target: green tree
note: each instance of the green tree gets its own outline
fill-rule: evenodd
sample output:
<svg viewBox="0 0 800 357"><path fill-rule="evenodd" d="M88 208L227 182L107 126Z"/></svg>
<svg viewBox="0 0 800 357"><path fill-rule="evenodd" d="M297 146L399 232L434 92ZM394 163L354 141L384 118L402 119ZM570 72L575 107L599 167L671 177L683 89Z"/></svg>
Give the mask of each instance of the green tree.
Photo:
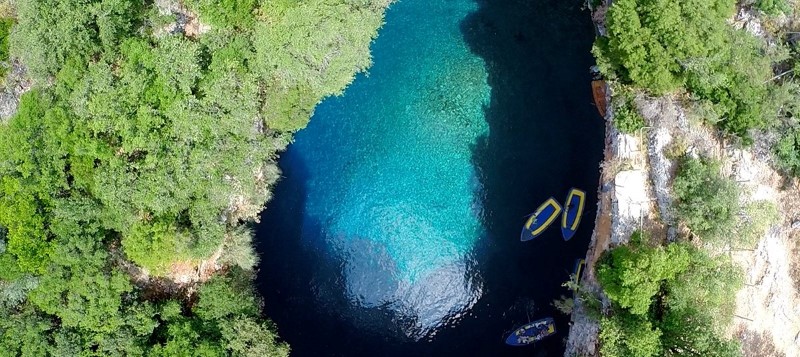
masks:
<svg viewBox="0 0 800 357"><path fill-rule="evenodd" d="M160 328L161 332L156 334L162 342L154 346L151 355L158 356L221 356L225 355L244 356L288 356L290 350L286 344L278 342L275 336L274 327L258 319L261 302L252 290L247 274L240 270L235 269L226 275L216 277L201 287L198 293L198 300L192 309L192 314L183 314L178 304L174 302L166 303L162 309L162 318L166 323Z"/></svg>
<svg viewBox="0 0 800 357"><path fill-rule="evenodd" d="M764 54L764 43L744 31L731 29L726 20L733 14L735 0L615 0L609 10L606 21L608 36L598 38L593 50L601 69L607 76L620 78L624 83L632 84L655 94L662 94L684 88L690 92L694 100L714 108L715 115L709 119L726 132L749 141L749 131L765 128L779 111L776 105L767 105L771 84L767 81L772 75L771 59Z"/></svg>
<svg viewBox="0 0 800 357"><path fill-rule="evenodd" d="M598 281L611 302L611 313L600 318L600 332L601 354L605 356L737 356L741 353L737 342L726 337L726 330L733 316L734 300L730 298L740 289L742 282L740 270L728 259L723 256L713 257L687 243L669 243L666 247L653 246L640 237L632 237L630 245L613 248L599 263L597 272Z"/></svg>
<svg viewBox="0 0 800 357"><path fill-rule="evenodd" d="M51 342L47 338L49 332L54 329L54 325L50 320L40 317L32 308L28 307L20 310L0 308L0 313L4 317L0 319L0 350L9 355L16 355L30 357L47 355L47 351L51 346Z"/></svg>
<svg viewBox="0 0 800 357"><path fill-rule="evenodd" d="M787 0L755 0L754 6L765 13L771 15L777 15L781 13L788 13L791 9L786 1Z"/></svg>
<svg viewBox="0 0 800 357"><path fill-rule="evenodd" d="M653 247L642 244L637 246L620 246L610 251L599 266L597 270L597 277L609 299L634 314L643 315L649 311L653 299L662 289L665 281L673 279L678 274L686 270L689 264L689 257L686 248L682 245L670 245L666 247Z"/></svg>
<svg viewBox="0 0 800 357"><path fill-rule="evenodd" d="M800 130L796 129L790 129L785 131L779 140L774 150L777 160L778 166L785 172L792 176L800 176Z"/></svg>
<svg viewBox="0 0 800 357"><path fill-rule="evenodd" d="M219 1L209 0L189 0L186 4L195 9L201 14L201 18L209 21L212 25L224 27L248 27L253 25L254 19L254 12L257 2L256 0L223 0Z"/></svg>
<svg viewBox="0 0 800 357"><path fill-rule="evenodd" d="M646 357L659 355L661 351L661 332L658 328L654 328L649 320L641 316L630 314L624 311L620 311L612 318L602 317L600 323L600 331L599 338L601 342L600 352L603 357L622 357L633 356Z"/></svg>

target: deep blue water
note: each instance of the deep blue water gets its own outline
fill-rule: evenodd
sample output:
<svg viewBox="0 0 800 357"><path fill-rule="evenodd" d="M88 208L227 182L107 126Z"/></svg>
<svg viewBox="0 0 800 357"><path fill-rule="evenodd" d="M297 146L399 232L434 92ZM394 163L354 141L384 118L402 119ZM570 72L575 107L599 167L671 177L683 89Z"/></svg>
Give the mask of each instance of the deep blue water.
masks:
<svg viewBox="0 0 800 357"><path fill-rule="evenodd" d="M297 356L360 355L561 355L569 317L554 312L551 301L568 292L559 285L567 280L575 259L584 256L594 220L595 194L602 151L603 123L592 104L589 71L593 33L589 17L579 0L400 0L389 9L384 27L372 47L374 64L367 75L359 75L343 96L325 100L279 162L285 174L256 231L262 261L258 278L267 316L273 319ZM588 211L575 238L564 243L556 226L533 242L518 242L523 218L551 194L561 202L572 185L589 191ZM503 345L503 336L516 325L547 316L557 318L559 334L533 347L513 348Z"/></svg>

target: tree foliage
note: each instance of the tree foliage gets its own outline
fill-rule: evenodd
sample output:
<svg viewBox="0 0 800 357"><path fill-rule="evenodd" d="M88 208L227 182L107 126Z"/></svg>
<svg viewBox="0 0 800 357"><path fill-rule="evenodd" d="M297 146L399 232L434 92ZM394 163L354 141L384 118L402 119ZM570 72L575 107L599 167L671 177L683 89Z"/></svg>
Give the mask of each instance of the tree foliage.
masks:
<svg viewBox="0 0 800 357"><path fill-rule="evenodd" d="M736 184L730 179L722 177L720 171L720 164L707 159L696 159L686 156L681 161L673 185L673 189L676 200L674 207L678 218L684 222L694 232L704 239L712 241L717 241L728 235L736 224L736 215L739 210L738 197L739 193Z"/></svg>
<svg viewBox="0 0 800 357"><path fill-rule="evenodd" d="M742 284L741 273L730 260L722 256L714 257L686 243L672 243L665 246L654 246L642 239L632 239L631 244L614 248L601 260L597 270L598 280L612 304L612 314L601 318L601 355L608 356L737 356L741 353L737 343L727 338L725 330L732 319L734 307L734 296Z"/></svg>
<svg viewBox="0 0 800 357"><path fill-rule="evenodd" d="M600 349L601 356L608 357L647 356L656 356L661 352L662 348L660 339L662 334L661 330L653 326L651 322L642 316L621 312L613 317L602 317L600 323L600 329L599 338L602 343Z"/></svg>
<svg viewBox="0 0 800 357"><path fill-rule="evenodd" d="M788 13L791 9L789 5L786 0L756 0L753 4L756 8L760 10L769 15L777 15L783 13Z"/></svg>
<svg viewBox="0 0 800 357"><path fill-rule="evenodd" d="M198 12L199 12L204 20L208 20L212 26L217 26L224 27L228 26L245 27L252 26L255 19L253 13L257 4L257 0L190 0L185 3Z"/></svg>
<svg viewBox="0 0 800 357"><path fill-rule="evenodd" d="M313 108L321 97L341 94L344 87L352 81L353 73L365 70L372 63L368 48L375 35L374 29L381 26L383 20L377 10L388 5L388 1L382 0L356 1L339 1L311 0L308 6L289 5L290 1L279 1L269 4L263 11L269 14L276 13L281 15L277 21L257 23L254 30L255 62L270 88L265 108L267 125L274 130L296 130L305 126ZM286 51L273 51L275 45Z"/></svg>
<svg viewBox="0 0 800 357"><path fill-rule="evenodd" d="M764 128L777 113L777 108L768 107L769 84L764 83L772 76L770 58L763 54L763 44L746 32L732 29L725 21L733 14L735 1L731 0L615 0L607 13L608 37L598 38L593 50L602 71L609 76L617 76L625 81L659 95L685 87L697 101L710 103L713 107L715 115L706 119L717 124L728 133L748 140L750 129Z"/></svg>
<svg viewBox="0 0 800 357"><path fill-rule="evenodd" d="M0 18L0 78L4 77L8 71L10 67L9 60L9 37L12 27L14 23L13 19L9 18Z"/></svg>
<svg viewBox="0 0 800 357"><path fill-rule="evenodd" d="M27 0L16 2L19 22L11 36L11 55L21 58L36 79L43 80L53 75L71 58L78 58L84 63L97 54L113 54L120 39L132 35L140 22L141 2L130 0L61 0L48 2Z"/></svg>
<svg viewBox="0 0 800 357"><path fill-rule="evenodd" d="M642 315L646 314L651 306L653 297L659 293L665 280L673 280L677 274L685 271L689 263L688 254L684 246L678 245L670 245L666 247L651 247L643 244L637 247L621 246L611 251L602 265L597 269L597 276L607 296L621 307L628 309L633 314Z"/></svg>
<svg viewBox="0 0 800 357"><path fill-rule="evenodd" d="M635 134L646 126L645 120L638 111L633 100L632 93L623 93L615 96L616 101L614 110L613 123L618 130L624 133L631 134Z"/></svg>
<svg viewBox="0 0 800 357"><path fill-rule="evenodd" d="M326 96L340 94L356 73L370 65L369 46L382 22L386 0L331 0L258 2L253 0L187 1L187 5L212 27L203 34L165 33L161 29L179 16L161 16L150 2L123 0L16 1L18 20L9 38L10 54L23 60L34 79L34 89L22 96L17 114L0 125L0 262L0 351L12 355L35 356L51 355L158 356L207 355L286 356L289 348L277 340L275 329L260 317L261 302L252 289L249 272L258 260L252 250L251 232L241 226L259 212L278 176L276 155L307 122L315 104ZM174 262L197 262L220 250L227 273L199 287L196 300L179 301L163 296L155 301L130 281L131 261L153 276L168 276ZM4 47L4 22L0 26L0 55Z"/></svg>
<svg viewBox="0 0 800 357"><path fill-rule="evenodd" d="M259 320L260 301L252 290L248 277L235 269L231 274L215 278L201 287L198 296L198 302L191 308L191 314L183 314L179 305L173 302L163 305L161 316L167 323L166 328L161 328L155 333L158 340L152 351L152 356L222 356L226 355L241 356L288 356L289 350L287 344L276 342L274 328L270 324Z"/></svg>

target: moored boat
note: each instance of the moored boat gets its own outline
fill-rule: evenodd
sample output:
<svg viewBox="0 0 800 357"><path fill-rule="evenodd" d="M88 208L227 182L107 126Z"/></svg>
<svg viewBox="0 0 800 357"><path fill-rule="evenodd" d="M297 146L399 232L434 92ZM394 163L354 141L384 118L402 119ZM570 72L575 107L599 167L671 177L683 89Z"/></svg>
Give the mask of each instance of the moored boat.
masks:
<svg viewBox="0 0 800 357"><path fill-rule="evenodd" d="M607 103L606 99L607 93L607 83L603 80L594 80L591 82L594 101L599 114L604 118L607 110Z"/></svg>
<svg viewBox="0 0 800 357"><path fill-rule="evenodd" d="M573 270L573 275L572 280L574 284L573 285L573 291L577 291L577 287L580 282L581 275L585 264L585 260L578 258L580 259L576 259L575 266Z"/></svg>
<svg viewBox="0 0 800 357"><path fill-rule="evenodd" d="M541 234L551 225L562 210L561 205L552 197L551 197L536 209L537 210L528 218L523 227L521 234L521 241L526 241L534 239Z"/></svg>
<svg viewBox="0 0 800 357"><path fill-rule="evenodd" d="M605 118L607 110L607 98L608 86L599 70L596 66L592 66L591 71L593 79L591 83L593 96L596 108L601 117Z"/></svg>
<svg viewBox="0 0 800 357"><path fill-rule="evenodd" d="M552 318L548 317L548 318L541 319L522 326L517 329L506 338L506 344L513 346L524 346L539 341L556 333L555 324Z"/></svg>
<svg viewBox="0 0 800 357"><path fill-rule="evenodd" d="M584 191L576 188L572 188L569 193L566 199L562 215L561 226L562 235L565 241L567 241L573 237L580 223L584 208L586 195Z"/></svg>

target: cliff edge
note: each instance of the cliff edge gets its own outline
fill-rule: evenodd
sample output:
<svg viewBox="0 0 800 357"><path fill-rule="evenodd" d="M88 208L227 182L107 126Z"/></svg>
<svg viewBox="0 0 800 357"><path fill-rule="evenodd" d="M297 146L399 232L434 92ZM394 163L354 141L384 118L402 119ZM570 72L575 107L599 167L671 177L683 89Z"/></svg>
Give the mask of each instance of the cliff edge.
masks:
<svg viewBox="0 0 800 357"><path fill-rule="evenodd" d="M596 264L605 251L625 243L634 231L641 230L664 236L669 241L674 241L678 235L691 234L674 216L672 184L675 178L678 152L696 157L707 157L722 163L722 174L739 185L739 201L743 206L763 203L776 206L779 216L766 227L754 247L727 246L716 254L727 254L744 272L744 286L735 297L736 307L728 334L741 341L743 356L800 356L800 279L798 255L800 246L800 180L783 176L776 168L772 154L774 138L756 135L751 146L743 147L730 142L715 129L686 115L686 98L680 94L657 96L636 93L632 100L635 109L645 122L644 128L630 134L622 133L614 126L615 105L610 105L606 115L606 143L598 194L597 218L586 258L586 268L578 289L597 301L601 314L608 312L609 304L597 281ZM584 298L575 301L565 356L599 356L599 324ZM757 17L749 12L740 10L730 24L759 36L764 35ZM603 4L593 9L593 18L601 35L605 34L604 17L608 6ZM612 83L608 103L620 101Z"/></svg>

